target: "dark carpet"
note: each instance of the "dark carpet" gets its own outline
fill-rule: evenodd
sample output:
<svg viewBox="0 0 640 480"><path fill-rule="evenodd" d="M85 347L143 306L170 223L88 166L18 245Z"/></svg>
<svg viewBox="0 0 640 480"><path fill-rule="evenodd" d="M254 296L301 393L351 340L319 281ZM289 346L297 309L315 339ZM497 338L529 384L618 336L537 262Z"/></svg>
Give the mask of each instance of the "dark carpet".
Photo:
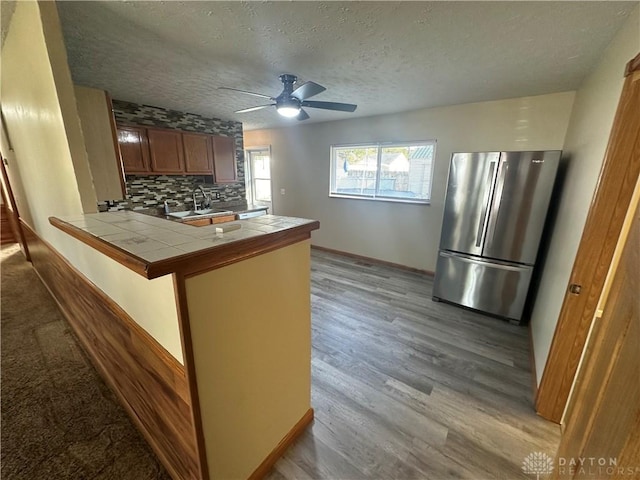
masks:
<svg viewBox="0 0 640 480"><path fill-rule="evenodd" d="M116 399L91 364L53 300L17 246L2 247L1 258L1 474L2 480L19 479L133 479L138 480L170 478Z"/></svg>

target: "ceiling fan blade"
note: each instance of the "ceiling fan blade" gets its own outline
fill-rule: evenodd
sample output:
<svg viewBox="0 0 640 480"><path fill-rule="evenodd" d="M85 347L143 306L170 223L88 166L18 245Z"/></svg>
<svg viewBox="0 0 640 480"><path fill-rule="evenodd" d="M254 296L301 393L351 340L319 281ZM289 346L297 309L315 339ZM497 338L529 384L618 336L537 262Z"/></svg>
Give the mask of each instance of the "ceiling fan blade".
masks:
<svg viewBox="0 0 640 480"><path fill-rule="evenodd" d="M354 112L358 106L354 104L350 104L334 102L310 101L303 101L300 105L307 107L323 109L340 111L349 112Z"/></svg>
<svg viewBox="0 0 640 480"><path fill-rule="evenodd" d="M258 110L272 106L276 105L274 104L268 104L266 105L262 105L248 108L239 110L234 112L235 113L246 113Z"/></svg>
<svg viewBox="0 0 640 480"><path fill-rule="evenodd" d="M218 89L234 91L254 96L262 98L266 98L272 100L276 100L272 97L267 95L251 92L238 89L229 87L218 87Z"/></svg>
<svg viewBox="0 0 640 480"><path fill-rule="evenodd" d="M326 90L326 88L316 83L311 81L307 81L295 90L293 91L291 95L301 101L316 95Z"/></svg>
<svg viewBox="0 0 640 480"><path fill-rule="evenodd" d="M309 119L310 117L305 110L301 109L300 110L300 111L296 118L300 121L303 120Z"/></svg>

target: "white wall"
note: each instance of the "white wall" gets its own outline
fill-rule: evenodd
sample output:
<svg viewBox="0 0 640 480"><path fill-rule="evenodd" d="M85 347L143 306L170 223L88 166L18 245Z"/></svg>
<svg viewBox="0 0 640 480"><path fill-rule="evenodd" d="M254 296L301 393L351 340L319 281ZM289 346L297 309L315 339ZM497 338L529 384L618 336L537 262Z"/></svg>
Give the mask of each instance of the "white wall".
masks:
<svg viewBox="0 0 640 480"><path fill-rule="evenodd" d="M313 244L434 272L437 255L449 162L452 152L468 151L521 150L538 150L562 149L574 97L574 91L555 94L419 110L405 113L298 126L287 128L245 132L245 146L272 145L272 173L274 211L279 214L312 218L320 221L320 230L313 233ZM330 145L374 141L412 141L433 139L437 142L431 206L335 198L329 198ZM284 196L279 193L282 188L287 192Z"/></svg>
<svg viewBox="0 0 640 480"><path fill-rule="evenodd" d="M180 361L182 357L173 285L170 277L148 281L114 261L92 250L48 223L49 216L75 215L96 209L96 201L76 107L74 95L55 3L25 1L17 3L2 51L1 93L3 114L9 139L3 135L0 147L9 164L7 169L22 217L35 231L116 302ZM9 151L9 140L13 149Z"/></svg>
<svg viewBox="0 0 640 480"><path fill-rule="evenodd" d="M625 64L640 51L640 8L636 8L609 46L598 64L577 92L564 147L564 155L571 159L563 188L553 235L543 270L541 283L531 321L531 326L537 375L539 384L544 370L567 285L601 167L623 82Z"/></svg>

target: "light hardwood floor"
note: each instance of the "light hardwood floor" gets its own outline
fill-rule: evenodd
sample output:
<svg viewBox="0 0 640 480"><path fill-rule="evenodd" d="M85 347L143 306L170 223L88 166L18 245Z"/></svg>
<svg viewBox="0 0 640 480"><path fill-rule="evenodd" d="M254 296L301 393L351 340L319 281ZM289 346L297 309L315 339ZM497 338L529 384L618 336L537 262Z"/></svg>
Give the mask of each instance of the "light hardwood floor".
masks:
<svg viewBox="0 0 640 480"><path fill-rule="evenodd" d="M423 275L312 249L312 405L315 409L315 422L278 462L269 476L269 480L288 479L494 479L535 478L522 473L523 460L530 452L544 452L553 457L559 441L559 427L536 416L532 403L528 329L431 300L432 278Z"/></svg>

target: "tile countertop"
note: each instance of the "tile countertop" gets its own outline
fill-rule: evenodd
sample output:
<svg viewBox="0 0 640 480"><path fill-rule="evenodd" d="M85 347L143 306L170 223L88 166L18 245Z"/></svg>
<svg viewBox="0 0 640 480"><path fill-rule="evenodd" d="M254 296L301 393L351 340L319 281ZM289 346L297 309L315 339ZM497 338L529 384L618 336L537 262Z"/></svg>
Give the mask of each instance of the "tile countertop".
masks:
<svg viewBox="0 0 640 480"><path fill-rule="evenodd" d="M239 242L246 239L256 239L262 246L267 245L269 234L293 230L309 232L319 227L319 223L313 220L291 217L267 215L221 224L215 224L198 227L132 211L119 211L50 218L51 224L108 255L148 278L153 278L161 275L157 274L150 276L150 265L156 263L173 263L190 254L207 253L213 254L225 247L238 243L235 249L241 249ZM216 233L216 228L232 223L240 224L241 228L230 232ZM134 265L129 264L115 257L126 254ZM144 273L139 271L143 267Z"/></svg>
<svg viewBox="0 0 640 480"><path fill-rule="evenodd" d="M245 213L257 211L262 210L268 211L269 207L252 204L243 204L229 205L225 203L218 203L212 202L210 208L221 210L230 211L237 214L240 213ZM157 211L162 212L162 205L154 209L148 209ZM171 210L174 211L176 210L180 211L182 207L172 207ZM182 209L187 210L191 209L184 206ZM164 214L161 213L158 215L162 216Z"/></svg>
<svg viewBox="0 0 640 480"><path fill-rule="evenodd" d="M219 208L232 211L235 213L245 213L262 210L268 210L269 207L252 204L248 204L231 206L225 207L226 206L220 207L216 207L214 203L214 208Z"/></svg>
<svg viewBox="0 0 640 480"><path fill-rule="evenodd" d="M228 212L235 214L254 212L263 210L267 211L269 207L250 204L234 205L228 206L213 203L211 208L219 210L221 212L210 214L206 214L196 218L191 218L188 220L194 220L198 218L212 218L212 217L228 215ZM133 210L127 210L146 215L150 215L159 218L180 222L184 222L184 219L173 217L164 213L162 207L157 207L155 208L149 208ZM170 212L189 210L187 206L181 207L172 207ZM110 212L114 214L119 212ZM126 211L119 211L120 213Z"/></svg>

